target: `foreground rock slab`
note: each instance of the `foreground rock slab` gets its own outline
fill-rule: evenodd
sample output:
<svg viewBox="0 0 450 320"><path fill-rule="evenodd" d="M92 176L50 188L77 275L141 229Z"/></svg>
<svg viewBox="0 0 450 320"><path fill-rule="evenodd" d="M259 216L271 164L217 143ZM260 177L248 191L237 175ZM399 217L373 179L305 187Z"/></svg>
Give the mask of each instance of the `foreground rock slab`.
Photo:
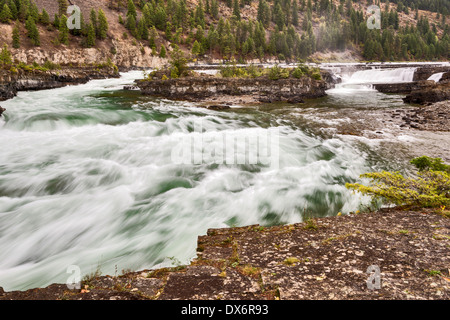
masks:
<svg viewBox="0 0 450 320"><path fill-rule="evenodd" d="M187 266L132 272L119 276L96 276L84 281L80 289L70 290L64 284L54 284L46 288L39 288L26 291L5 292L0 289L0 300L57 300L61 299L76 300L108 300L175 299L196 300L237 299L241 300L264 299L350 300L359 299L450 299L450 219L443 214L429 210L409 211L385 209L378 212L348 215L328 218L311 219L304 223L266 228L256 225L246 227L208 230L207 235L198 237L198 256ZM368 274L369 269L379 270L379 274Z"/></svg>

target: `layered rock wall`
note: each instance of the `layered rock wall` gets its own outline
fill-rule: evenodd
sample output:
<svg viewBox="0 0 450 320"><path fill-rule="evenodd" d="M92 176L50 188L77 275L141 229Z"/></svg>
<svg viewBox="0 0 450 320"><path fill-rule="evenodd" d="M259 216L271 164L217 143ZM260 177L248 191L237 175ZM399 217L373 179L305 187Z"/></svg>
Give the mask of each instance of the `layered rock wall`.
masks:
<svg viewBox="0 0 450 320"><path fill-rule="evenodd" d="M304 98L314 98L324 96L328 86L326 82L322 80L315 80L308 77L297 79L291 78L287 79L271 80L267 78L227 78L209 77L206 76L202 77L188 77L179 79L157 80L142 80L135 82L143 94L178 99L184 99L194 101L200 101L203 99L218 95L239 96L256 96L258 100L264 102L298 100Z"/></svg>

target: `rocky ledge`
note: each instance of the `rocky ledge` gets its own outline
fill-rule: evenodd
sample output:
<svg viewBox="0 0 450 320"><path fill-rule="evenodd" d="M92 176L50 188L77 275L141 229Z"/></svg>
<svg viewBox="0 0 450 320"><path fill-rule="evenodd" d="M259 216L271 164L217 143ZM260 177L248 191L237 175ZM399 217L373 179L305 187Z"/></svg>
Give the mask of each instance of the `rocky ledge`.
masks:
<svg viewBox="0 0 450 320"><path fill-rule="evenodd" d="M119 77L118 69L111 66L94 66L78 67L68 66L53 70L32 69L31 66L28 70L16 69L13 73L9 70L0 70L0 102L12 98L20 91L53 89L75 84L82 84L94 79L116 78Z"/></svg>
<svg viewBox="0 0 450 320"><path fill-rule="evenodd" d="M149 299L170 300L174 299L195 300L237 299L241 300L264 299L312 300L327 299L349 300L358 299L450 299L450 220L448 211L384 209L377 212L352 214L334 217L310 219L302 223L264 228L258 225L235 228L208 230L207 235L198 237L197 257L189 265L127 273L119 276L93 276L85 279L79 289L69 290L65 284L54 284L47 287L23 291L4 292L0 287L0 300L138 300Z"/></svg>
<svg viewBox="0 0 450 320"><path fill-rule="evenodd" d="M437 102L450 100L450 80L445 80L447 81L437 83L415 90L410 93L403 99L405 103L424 104L431 104Z"/></svg>
<svg viewBox="0 0 450 320"><path fill-rule="evenodd" d="M406 83L374 84L374 88L379 91L385 93L406 94L406 97L403 99L405 103L420 104L424 105L447 100L450 100L450 80L446 79L437 83L434 81L428 80Z"/></svg>
<svg viewBox="0 0 450 320"><path fill-rule="evenodd" d="M276 80L271 80L266 77L248 78L223 78L209 75L193 76L175 79L157 80L140 80L136 81L136 86L140 89L142 94L168 98L215 104L239 102L244 104L259 103L263 102L268 103L281 101L285 101L291 103L301 103L304 99L321 97L326 95L325 91L331 87L332 78L327 74L322 74L322 80L317 80L310 77L280 79Z"/></svg>

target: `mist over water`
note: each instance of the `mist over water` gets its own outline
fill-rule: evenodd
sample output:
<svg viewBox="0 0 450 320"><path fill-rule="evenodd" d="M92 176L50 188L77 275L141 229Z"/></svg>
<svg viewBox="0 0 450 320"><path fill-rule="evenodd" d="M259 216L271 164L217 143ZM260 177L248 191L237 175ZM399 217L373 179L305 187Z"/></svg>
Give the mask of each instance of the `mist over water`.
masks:
<svg viewBox="0 0 450 320"><path fill-rule="evenodd" d="M103 273L112 275L124 269L140 270L168 262L168 257L173 257L186 264L195 254L197 237L211 228L256 224L267 225L300 222L308 215L329 216L356 210L364 199L345 189L345 183L355 181L361 173L380 168L380 155L368 146L323 136L264 108L234 109L221 112L198 108L194 104L139 96L137 92L121 91L123 86L142 76L142 72L129 72L119 79L95 80L84 85L34 92L22 92L15 98L1 104L8 110L0 121L2 148L0 155L0 285L7 291L41 287L57 282L65 283L69 275L66 271L70 265L80 266L83 275L93 273L98 269ZM254 164L198 163L176 164L172 157L173 149L182 141L200 135L204 143L216 143L224 136L256 138L264 136L275 127L279 147L279 161L276 167L259 163ZM345 97L332 95L334 103L345 103ZM201 124L202 132L195 132L195 124ZM245 145L240 145L237 150L245 150Z"/></svg>

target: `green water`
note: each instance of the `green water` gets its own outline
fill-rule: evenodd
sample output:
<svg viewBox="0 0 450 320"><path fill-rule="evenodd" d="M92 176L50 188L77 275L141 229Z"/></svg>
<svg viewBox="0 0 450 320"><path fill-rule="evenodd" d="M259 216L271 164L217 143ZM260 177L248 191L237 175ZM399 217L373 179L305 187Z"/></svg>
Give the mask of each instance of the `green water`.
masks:
<svg viewBox="0 0 450 320"><path fill-rule="evenodd" d="M138 270L171 263L170 256L186 263L195 256L197 237L212 228L257 224L266 225L300 222L306 215L331 216L356 210L367 200L346 190L345 183L356 181L362 172L399 165L400 159L386 159L380 150L370 144L358 141L349 141L318 130L317 124L295 115L295 111L310 108L318 111L345 107L364 108L368 98L332 96L298 105L281 104L216 111L199 108L192 103L140 96L137 92L123 91L122 87L142 75L136 71L122 75L122 79L96 80L84 85L36 92L21 92L17 97L2 104L7 110L0 126L2 149L0 156L0 284L6 291L45 286L55 282L65 283L70 275L67 271L70 265L79 266L83 275L92 273L99 269L102 273L115 275L116 270ZM401 99L372 93L372 106L394 107ZM231 141L232 151L224 147ZM188 157L184 151L193 151Z"/></svg>

